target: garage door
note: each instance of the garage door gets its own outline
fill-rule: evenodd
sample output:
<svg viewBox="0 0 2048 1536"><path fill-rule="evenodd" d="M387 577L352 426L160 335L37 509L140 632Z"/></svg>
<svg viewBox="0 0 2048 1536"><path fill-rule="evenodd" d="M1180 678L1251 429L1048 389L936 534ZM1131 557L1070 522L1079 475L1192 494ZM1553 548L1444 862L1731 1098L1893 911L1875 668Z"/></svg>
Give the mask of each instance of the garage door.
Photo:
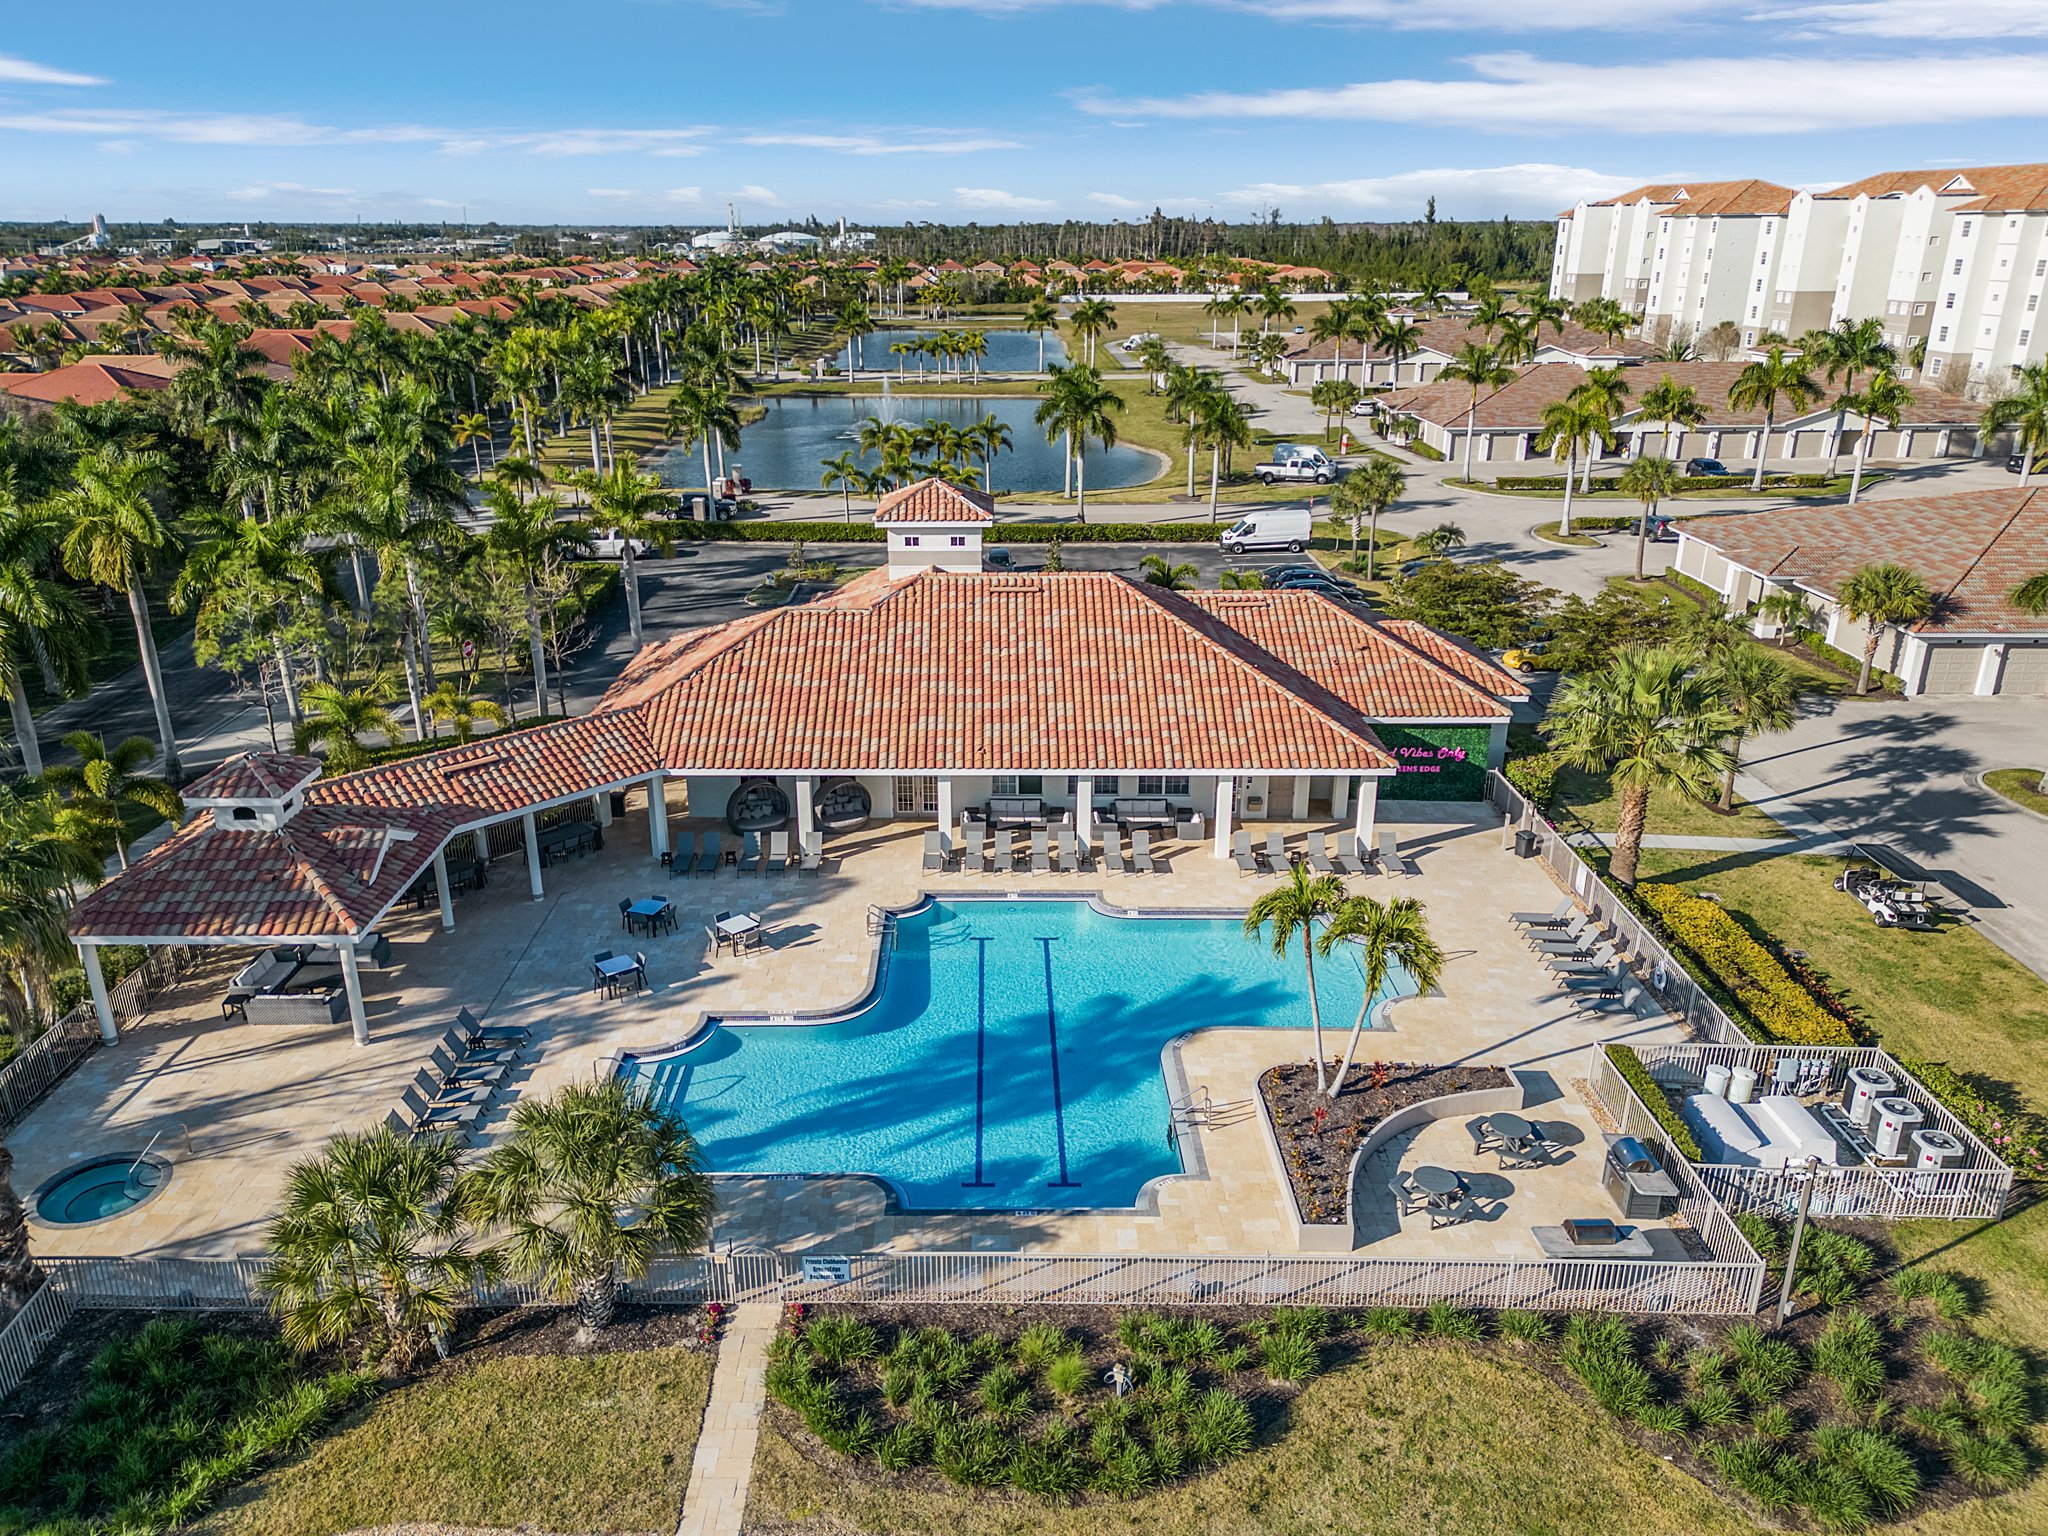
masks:
<svg viewBox="0 0 2048 1536"><path fill-rule="evenodd" d="M2008 651L2001 680L2000 693L2016 695L2048 695L2048 645L2022 646L2014 645Z"/></svg>
<svg viewBox="0 0 2048 1536"><path fill-rule="evenodd" d="M1923 693L1930 695L1947 695L1968 694L1974 692L1982 656L1982 647L1961 645L1929 646L1929 657Z"/></svg>

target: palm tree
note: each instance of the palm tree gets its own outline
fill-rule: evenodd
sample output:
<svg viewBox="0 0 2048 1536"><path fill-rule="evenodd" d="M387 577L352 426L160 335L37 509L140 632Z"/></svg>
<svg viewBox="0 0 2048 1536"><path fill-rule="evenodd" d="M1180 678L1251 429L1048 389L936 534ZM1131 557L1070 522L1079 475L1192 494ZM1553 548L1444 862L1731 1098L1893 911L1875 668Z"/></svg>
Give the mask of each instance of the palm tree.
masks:
<svg viewBox="0 0 2048 1536"><path fill-rule="evenodd" d="M144 830L165 821L177 825L184 815L184 802L172 782L142 772L156 753L146 737L128 737L109 752L99 734L82 730L67 734L62 741L77 755L79 763L51 765L42 780L74 803L106 821L112 835L120 868L127 869L126 847L129 840L126 811L131 805L143 812Z"/></svg>
<svg viewBox="0 0 2048 1536"><path fill-rule="evenodd" d="M1626 647L1617 651L1605 670L1572 675L1560 686L1544 728L1560 755L1573 766L1589 772L1609 772L1620 795L1620 811L1608 873L1622 888L1634 887L1652 793L1663 788L1705 802L1729 759L1720 743L1732 733L1735 720L1686 655L1668 648Z"/></svg>
<svg viewBox="0 0 2048 1536"><path fill-rule="evenodd" d="M1212 454L1209 505L1211 522L1217 520L1222 457L1228 450L1249 448L1253 441L1250 413L1245 405L1219 387L1203 395L1197 402L1195 409L1201 438L1210 445Z"/></svg>
<svg viewBox="0 0 2048 1536"><path fill-rule="evenodd" d="M1981 436L1987 441L1994 433L2010 428L2015 431L2015 448L2021 455L2021 487L2028 487L2037 460L2048 454L2048 364L2034 363L2020 366L2015 389L1987 406L1980 427Z"/></svg>
<svg viewBox="0 0 2048 1536"><path fill-rule="evenodd" d="M431 1338L438 1349L458 1310L471 1302L477 1281L496 1277L493 1256L472 1252L455 1198L460 1184L461 1142L449 1136L405 1136L386 1126L364 1134L339 1133L315 1156L291 1167L282 1206L267 1235L268 1263L259 1280L289 1344L304 1352L353 1342L363 1364L380 1358L402 1370Z"/></svg>
<svg viewBox="0 0 2048 1536"><path fill-rule="evenodd" d="M1852 411L1863 418L1852 469L1852 482L1849 499L1851 506L1859 501L1873 426L1880 421L1896 431L1904 415L1917 404L1910 388L1898 379L1889 367L1882 367L1872 373L1862 390L1843 393L1838 399L1838 407L1845 413Z"/></svg>
<svg viewBox="0 0 2048 1536"><path fill-rule="evenodd" d="M62 805L37 782L0 786L0 958L14 970L24 999L33 1011L35 995L30 972L47 973L48 967L72 953L66 925L75 886L99 881L104 865L103 828L95 818Z"/></svg>
<svg viewBox="0 0 2048 1536"><path fill-rule="evenodd" d="M443 720L452 725L457 743L466 744L473 739L475 723L480 719L502 728L507 719L504 709L491 699L472 696L453 681L444 679L433 693L421 701L434 719L434 734L438 738Z"/></svg>
<svg viewBox="0 0 2048 1536"><path fill-rule="evenodd" d="M1046 371L1045 334L1048 330L1056 332L1058 324L1058 308L1048 299L1040 294L1032 299L1025 310L1021 322L1023 329L1037 336L1039 349L1038 372Z"/></svg>
<svg viewBox="0 0 2048 1536"><path fill-rule="evenodd" d="M159 339L160 351L178 362L168 392L174 413L199 437L222 440L230 454L239 449L241 433L269 385L263 369L267 360L247 343L247 330L210 319L203 321L190 339L168 334ZM253 515L253 501L245 495L242 500L243 516Z"/></svg>
<svg viewBox="0 0 2048 1536"><path fill-rule="evenodd" d="M1489 292L1480 298L1466 322L1467 329L1479 331L1484 342L1491 345L1495 332L1504 328L1512 313L1511 305L1506 297L1496 292Z"/></svg>
<svg viewBox="0 0 2048 1536"><path fill-rule="evenodd" d="M1440 557L1447 555L1450 550L1464 546L1467 542L1465 532L1457 523L1445 522L1414 536L1411 541L1413 547L1431 556Z"/></svg>
<svg viewBox="0 0 2048 1536"><path fill-rule="evenodd" d="M1114 416L1126 407L1122 395L1106 385L1094 368L1079 365L1056 371L1048 399L1035 412L1035 421L1045 429L1048 444L1064 434L1074 467L1078 517L1086 522L1085 484L1085 452L1091 440L1099 442L1106 449L1114 446L1119 439Z"/></svg>
<svg viewBox="0 0 2048 1536"><path fill-rule="evenodd" d="M1268 927L1273 955L1284 957L1295 936L1300 936L1306 973L1313 1040L1312 1051L1318 1091L1327 1091L1326 1073L1319 1005L1315 984L1314 963L1318 941L1315 925L1333 920L1349 897L1343 882L1336 875L1312 873L1304 862L1291 865L1287 879L1255 899L1242 922L1243 933L1250 938L1265 938Z"/></svg>
<svg viewBox="0 0 2048 1536"><path fill-rule="evenodd" d="M1838 599L1845 616L1868 625L1856 693L1867 694L1877 649L1885 626L1903 626L1920 622L1932 615L1936 600L1923 579L1911 569L1893 562L1877 562L1858 568L1844 582Z"/></svg>
<svg viewBox="0 0 2048 1536"><path fill-rule="evenodd" d="M2048 615L2048 571L2043 571L2025 579L2010 594L2010 602L2022 612L2035 617ZM2048 794L2048 770L2044 770L2038 789L2041 794Z"/></svg>
<svg viewBox="0 0 2048 1536"><path fill-rule="evenodd" d="M702 1172L697 1144L681 1118L636 1085L614 1075L595 1082L569 1084L546 1099L522 1098L513 1111L510 1135L490 1152L465 1183L465 1206L477 1220L507 1233L498 1252L510 1270L540 1284L563 1301L574 1300L586 1335L611 1321L621 1281L643 1277L660 1244L682 1252L702 1245L709 1236L714 1200L711 1182Z"/></svg>
<svg viewBox="0 0 2048 1536"><path fill-rule="evenodd" d="M1422 335L1420 328L1411 321L1389 317L1376 328L1373 338L1392 363L1392 384L1399 385L1399 369L1403 360L1419 349Z"/></svg>
<svg viewBox="0 0 2048 1536"><path fill-rule="evenodd" d="M1077 335L1085 338L1087 345L1086 363L1092 370L1096 361L1097 337L1104 332L1117 330L1114 304L1104 299L1086 299L1076 305L1068 321Z"/></svg>
<svg viewBox="0 0 2048 1536"><path fill-rule="evenodd" d="M850 299L839 313L839 327L849 336L849 372L857 372L864 367L864 355L863 338L878 329L866 305Z"/></svg>
<svg viewBox="0 0 2048 1536"><path fill-rule="evenodd" d="M740 442L741 426L737 412L724 388L685 383L677 386L670 400L665 423L665 431L686 449L693 445L701 445L706 492L710 494L713 482L711 458L713 438L717 439L725 449L737 451Z"/></svg>
<svg viewBox="0 0 2048 1536"><path fill-rule="evenodd" d="M1800 688L1789 669L1777 658L1751 644L1720 647L1706 669L1706 677L1735 724L1728 738L1728 763L1723 776L1718 808L1724 814L1733 814L1736 776L1741 748L1746 738L1788 730L1793 723Z"/></svg>
<svg viewBox="0 0 2048 1536"><path fill-rule="evenodd" d="M1571 531L1571 514L1579 448L1583 445L1612 445L1612 422L1606 411L1597 400L1574 392L1543 407L1541 417L1541 430L1536 440L1537 449L1551 453L1555 461L1565 464L1564 497L1559 533L1568 536Z"/></svg>
<svg viewBox="0 0 2048 1536"><path fill-rule="evenodd" d="M360 688L346 689L332 682L313 682L304 690L304 716L294 729L294 750L304 755L315 744L327 747L327 765L336 772L352 772L367 765L371 758L363 737L380 734L388 744L403 740L400 725L388 708L392 698L389 680L379 674Z"/></svg>
<svg viewBox="0 0 2048 1536"><path fill-rule="evenodd" d="M1396 966L1407 973L1419 993L1426 993L1438 984L1445 961L1445 954L1429 932L1422 903L1410 897L1397 897L1383 904L1368 896L1345 899L1325 927L1317 946L1326 958L1339 943L1353 944L1364 987L1359 1010L1337 1072L1327 1091L1333 1100L1340 1095L1374 999L1381 993Z"/></svg>
<svg viewBox="0 0 2048 1536"><path fill-rule="evenodd" d="M851 493L865 482L865 472L853 452L843 451L834 457L821 461L821 484L825 489L838 488L842 490L843 518L849 524L851 520Z"/></svg>
<svg viewBox="0 0 2048 1536"><path fill-rule="evenodd" d="M1812 612L1805 594L1790 586L1771 590L1758 602L1756 611L1759 618L1780 627L1780 646L1786 644L1785 635L1794 634L1810 625Z"/></svg>
<svg viewBox="0 0 2048 1536"><path fill-rule="evenodd" d="M62 542L62 563L71 576L127 595L145 681L155 711L165 776L175 782L183 777L143 582L176 540L153 503L168 481L169 461L158 451L106 447L84 454L73 467L73 484L52 498L52 509L69 525Z"/></svg>
<svg viewBox="0 0 2048 1536"><path fill-rule="evenodd" d="M476 477L480 481L485 473L480 448L493 440L493 430L488 416L481 413L457 415L454 426L453 441L457 447L467 445L472 447Z"/></svg>
<svg viewBox="0 0 2048 1536"><path fill-rule="evenodd" d="M1264 590L1267 584L1264 572L1256 569L1230 568L1220 572L1219 587L1225 590Z"/></svg>
<svg viewBox="0 0 2048 1536"><path fill-rule="evenodd" d="M1269 284L1260 291L1253 303L1261 318L1261 330L1265 333L1275 322L1284 323L1293 319L1297 312L1296 307L1276 285Z"/></svg>
<svg viewBox="0 0 2048 1536"><path fill-rule="evenodd" d="M1795 411L1805 410L1820 395L1820 387L1807 370L1802 359L1788 357L1783 346L1772 345L1764 359L1750 363L1740 371L1729 393L1729 405L1736 410L1760 410L1763 414L1763 436L1751 487L1755 493L1762 490L1768 456L1769 440L1779 402L1789 403Z"/></svg>
<svg viewBox="0 0 2048 1536"><path fill-rule="evenodd" d="M1339 412L1346 411L1359 399L1360 391L1356 384L1344 379L1326 379L1316 382L1311 389L1311 403L1324 410L1326 419L1325 432L1326 442L1334 435L1334 418Z"/></svg>
<svg viewBox="0 0 2048 1536"><path fill-rule="evenodd" d="M1571 393L1581 400L1597 404L1610 421L1624 412L1632 388L1620 367L1596 367L1587 370L1585 378ZM1587 493L1591 492L1594 455L1589 452L1581 488Z"/></svg>
<svg viewBox="0 0 2048 1536"><path fill-rule="evenodd" d="M1468 481L1472 478L1472 459L1477 403L1482 393L1502 388L1516 377L1514 370L1506 365L1492 348L1475 343L1466 345L1439 372L1438 379L1466 383L1470 391L1464 446L1463 478Z"/></svg>
<svg viewBox="0 0 2048 1536"><path fill-rule="evenodd" d="M540 578L563 552L587 544L588 528L581 522L560 520L561 500L551 495L525 499L503 472L511 460L501 463L484 501L494 518L484 537L486 549L511 563L522 581L537 715L547 714L546 644L538 600Z"/></svg>
<svg viewBox="0 0 2048 1536"><path fill-rule="evenodd" d="M30 656L47 664L62 686L75 690L86 685L86 641L90 620L73 590L48 576L52 558L62 541L62 519L47 505L30 505L14 494L12 474L0 475L0 680L6 687L24 772L32 777L42 774L43 764L22 666Z"/></svg>
<svg viewBox="0 0 2048 1536"><path fill-rule="evenodd" d="M45 1277L33 1257L26 1225L26 1210L12 1184L13 1158L4 1138L0 1135L0 1310L10 1316L26 1304L43 1283Z"/></svg>
<svg viewBox="0 0 2048 1536"><path fill-rule="evenodd" d="M996 457L1014 447L1014 435L1011 428L992 412L967 428L963 435L972 451L982 462L985 491L993 495L993 463Z"/></svg>
<svg viewBox="0 0 2048 1536"><path fill-rule="evenodd" d="M1406 478L1400 465L1375 453L1365 465L1351 471L1334 489L1331 496L1332 512L1350 521L1352 537L1352 567L1356 569L1361 519L1369 518L1371 535L1366 550L1366 576L1369 581L1376 578L1377 525L1379 516L1404 494Z"/></svg>
<svg viewBox="0 0 2048 1536"><path fill-rule="evenodd" d="M1637 532L1635 559L1635 580L1643 580L1646 544L1651 520L1662 498L1676 493L1683 479L1677 465L1667 458L1655 455L1645 455L1630 462L1619 479L1618 488L1638 499L1641 509Z"/></svg>
<svg viewBox="0 0 2048 1536"><path fill-rule="evenodd" d="M1892 369L1898 360L1895 349L1885 340L1882 322L1874 317L1858 320L1844 317L1831 329L1818 335L1806 352L1806 361L1822 365L1828 385L1843 384L1843 392L1838 396L1835 429L1831 438L1830 475L1835 472L1840 438L1845 428L1852 387L1858 377Z"/></svg>
<svg viewBox="0 0 2048 1536"><path fill-rule="evenodd" d="M169 607L181 614L197 600L203 619L219 612L224 603L251 598L250 608L262 614L259 632L268 635L289 717L295 721L300 715L298 692L286 647L285 632L310 604L340 597L325 562L331 557L312 553L310 519L295 514L264 523L221 511L195 513L187 522L196 537L169 595Z"/></svg>
<svg viewBox="0 0 2048 1536"><path fill-rule="evenodd" d="M1199 569L1191 563L1174 564L1159 554L1148 554L1141 559L1140 567L1148 584L1172 591L1188 590L1197 585L1199 580Z"/></svg>
<svg viewBox="0 0 2048 1536"><path fill-rule="evenodd" d="M621 454L612 468L602 475L579 475L574 482L589 499L591 523L597 528L615 530L622 540L622 561L628 605L629 630L636 647L643 642L642 618L634 543L638 541L653 543L666 553L671 530L658 516L670 508L671 498L656 476L639 474L633 454Z"/></svg>
<svg viewBox="0 0 2048 1536"><path fill-rule="evenodd" d="M1706 412L1693 385L1679 383L1667 373L1660 376L1658 383L1644 392L1639 403L1639 416L1642 423L1656 422L1661 426L1666 436L1666 458L1675 457L1675 450L1669 439L1672 427L1678 427L1680 435L1701 425L1706 420Z"/></svg>

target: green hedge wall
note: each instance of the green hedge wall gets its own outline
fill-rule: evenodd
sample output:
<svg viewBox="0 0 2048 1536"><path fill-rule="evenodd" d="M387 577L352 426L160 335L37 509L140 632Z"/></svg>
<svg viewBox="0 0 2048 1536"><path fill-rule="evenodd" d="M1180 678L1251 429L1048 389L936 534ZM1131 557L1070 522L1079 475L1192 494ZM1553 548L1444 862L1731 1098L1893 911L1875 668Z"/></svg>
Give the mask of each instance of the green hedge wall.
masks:
<svg viewBox="0 0 2048 1536"><path fill-rule="evenodd" d="M1385 798L1421 800L1482 800L1491 731L1485 726L1402 726L1374 720L1373 729L1400 765L1392 781L1381 780L1380 792Z"/></svg>
<svg viewBox="0 0 2048 1536"><path fill-rule="evenodd" d="M1696 1163L1705 1160L1695 1137L1665 1090L1651 1075L1634 1049L1624 1044L1609 1043L1604 1048L1609 1058L1670 1139L1675 1150L1689 1162Z"/></svg>

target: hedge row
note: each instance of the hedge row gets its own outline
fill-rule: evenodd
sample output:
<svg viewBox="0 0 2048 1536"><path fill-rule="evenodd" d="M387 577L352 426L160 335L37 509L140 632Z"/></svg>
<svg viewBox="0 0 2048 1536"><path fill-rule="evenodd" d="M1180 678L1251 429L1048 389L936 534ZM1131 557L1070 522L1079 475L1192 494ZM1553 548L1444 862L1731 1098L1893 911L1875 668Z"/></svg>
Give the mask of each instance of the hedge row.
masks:
<svg viewBox="0 0 2048 1536"><path fill-rule="evenodd" d="M990 542L1005 544L1047 544L1056 539L1066 544L1097 543L1214 543L1235 522L1071 523L1014 522L997 524L987 532ZM875 543L884 541L885 532L866 522L790 521L759 520L710 523L679 522L670 533L674 542Z"/></svg>
<svg viewBox="0 0 2048 1536"><path fill-rule="evenodd" d="M1652 1076L1634 1049L1624 1044L1609 1043L1604 1048L1611 1061L1669 1138L1674 1148L1688 1163L1699 1163L1705 1160L1695 1137L1665 1090Z"/></svg>
<svg viewBox="0 0 2048 1536"><path fill-rule="evenodd" d="M1841 1046L1857 1044L1848 1022L1823 1009L1787 970L1719 904L1695 897L1673 886L1650 882L1635 887L1635 896L1673 942L1715 988L1734 1004L1733 1013L1766 1043Z"/></svg>
<svg viewBox="0 0 2048 1536"><path fill-rule="evenodd" d="M105 982L110 991L142 967L149 956L146 946L114 945L101 947L98 952ZM50 984L52 1006L55 1017L60 1018L90 998L89 984L82 967L53 973Z"/></svg>

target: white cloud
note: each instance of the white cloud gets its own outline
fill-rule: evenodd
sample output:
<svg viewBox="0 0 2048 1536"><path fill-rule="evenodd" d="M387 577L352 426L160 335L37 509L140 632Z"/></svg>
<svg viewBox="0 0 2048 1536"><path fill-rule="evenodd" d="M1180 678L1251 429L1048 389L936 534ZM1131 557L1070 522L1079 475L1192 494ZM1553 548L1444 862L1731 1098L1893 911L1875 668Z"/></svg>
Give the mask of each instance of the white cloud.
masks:
<svg viewBox="0 0 2048 1536"><path fill-rule="evenodd" d="M2043 61L2039 56L1999 54L1874 58L1830 57L1681 58L1662 62L1603 65L1544 60L1519 52L1478 55L1466 61L1476 78L1461 80L1400 79L1250 93L1210 92L1171 98L1119 99L1083 93L1081 109L1098 115L1210 120L1289 118L1453 125L1515 133L1576 128L1643 134L1670 132L1754 135L1871 128L2048 115Z"/></svg>
<svg viewBox="0 0 2048 1536"><path fill-rule="evenodd" d="M363 194L352 188L317 187L289 181L261 181L227 191L224 195L229 199L242 202L263 201L276 196L325 201L360 201Z"/></svg>
<svg viewBox="0 0 2048 1536"><path fill-rule="evenodd" d="M703 201L702 187L697 186L668 188L662 195L665 201L681 204L697 204Z"/></svg>
<svg viewBox="0 0 2048 1536"><path fill-rule="evenodd" d="M1131 212L1145 212L1147 205L1140 201L1121 195L1103 192L1092 192L1087 195L1088 201L1116 211Z"/></svg>
<svg viewBox="0 0 2048 1536"><path fill-rule="evenodd" d="M1638 27L1742 8L1733 0L1552 0L1535 5L1528 0L1311 0L1183 0L1215 8L1251 12L1267 20L1370 24L1402 30L1475 29L1522 32ZM1149 11L1164 8L1177 0L882 0L890 4L1009 17L1088 4L1124 10Z"/></svg>
<svg viewBox="0 0 2048 1536"><path fill-rule="evenodd" d="M786 133L748 134L735 141L753 147L797 147L868 156L930 154L949 155L1025 148L1021 141L987 136L921 137L906 135L887 137L871 134Z"/></svg>
<svg viewBox="0 0 2048 1536"><path fill-rule="evenodd" d="M108 80L101 77L63 70L11 55L0 54L0 82L39 85L88 86L109 84Z"/></svg>
<svg viewBox="0 0 2048 1536"><path fill-rule="evenodd" d="M587 195L594 198L607 199L636 199L644 195L636 189L609 188L603 187L592 187L586 189Z"/></svg>
<svg viewBox="0 0 2048 1536"><path fill-rule="evenodd" d="M880 202L876 206L883 209L906 211L930 210L940 206L936 201L921 199L910 199L892 198Z"/></svg>
<svg viewBox="0 0 2048 1536"><path fill-rule="evenodd" d="M734 198L739 201L772 207L779 207L782 201L771 189L758 185L747 185L736 190L733 194Z"/></svg>
<svg viewBox="0 0 2048 1536"><path fill-rule="evenodd" d="M62 109L31 113L0 113L0 131L123 139L142 138L189 145L281 148L375 144L430 144L449 154L524 153L557 157L642 153L666 157L701 154L705 146L697 142L714 131L704 127L634 130L592 128L477 130L404 123L348 128L314 122L289 114L200 113L111 108L107 109Z"/></svg>
<svg viewBox="0 0 2048 1536"><path fill-rule="evenodd" d="M1431 197L1437 198L1440 218L1489 218L1505 214L1546 218L1584 198L1607 197L1642 183L1647 177L1624 177L1562 164L1524 163L1494 167L1422 169L1383 176L1308 183L1256 183L1219 194L1217 201L1225 205L1282 206L1297 213L1307 209L1402 219L1421 217Z"/></svg>
<svg viewBox="0 0 2048 1536"><path fill-rule="evenodd" d="M1019 213L1052 211L1057 205L1050 200L1025 196L999 189L957 187L952 190L957 206L971 210Z"/></svg>
<svg viewBox="0 0 2048 1536"><path fill-rule="evenodd" d="M1794 36L1852 35L1884 39L1921 40L2048 36L2048 0L1945 0L1846 0L1842 3L1795 4L1757 7L1751 12L1754 20L1793 24Z"/></svg>

